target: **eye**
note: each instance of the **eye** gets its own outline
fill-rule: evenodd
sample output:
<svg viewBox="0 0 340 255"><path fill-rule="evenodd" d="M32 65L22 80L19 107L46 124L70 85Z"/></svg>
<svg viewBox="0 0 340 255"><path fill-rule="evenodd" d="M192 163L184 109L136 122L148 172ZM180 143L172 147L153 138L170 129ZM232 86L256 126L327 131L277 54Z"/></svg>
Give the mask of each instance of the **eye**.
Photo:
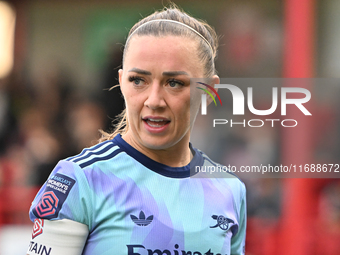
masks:
<svg viewBox="0 0 340 255"><path fill-rule="evenodd" d="M135 76L131 76L127 79L129 79L129 82L131 82L135 85L142 85L144 81L141 77Z"/></svg>
<svg viewBox="0 0 340 255"><path fill-rule="evenodd" d="M169 86L173 88L179 87L177 88L179 88L185 85L184 84L184 83L180 81L173 79L172 79L168 81Z"/></svg>

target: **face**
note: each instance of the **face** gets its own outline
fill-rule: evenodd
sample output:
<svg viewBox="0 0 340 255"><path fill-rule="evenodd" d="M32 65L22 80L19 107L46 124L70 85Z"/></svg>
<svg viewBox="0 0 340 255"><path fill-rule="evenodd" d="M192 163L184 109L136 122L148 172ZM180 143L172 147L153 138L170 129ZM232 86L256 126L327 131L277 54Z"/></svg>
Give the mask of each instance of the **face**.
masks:
<svg viewBox="0 0 340 255"><path fill-rule="evenodd" d="M190 100L190 78L202 78L204 73L203 65L199 60L197 54L193 54L197 51L197 44L193 39L173 36L156 37L152 36L136 36L130 39L129 46L125 55L123 66L124 69L119 71L119 77L120 85L125 101L129 128L127 132L123 137L130 144L141 151L150 150L160 150L188 148L191 127L193 123L190 119L190 112L197 112L200 102L200 97Z"/></svg>

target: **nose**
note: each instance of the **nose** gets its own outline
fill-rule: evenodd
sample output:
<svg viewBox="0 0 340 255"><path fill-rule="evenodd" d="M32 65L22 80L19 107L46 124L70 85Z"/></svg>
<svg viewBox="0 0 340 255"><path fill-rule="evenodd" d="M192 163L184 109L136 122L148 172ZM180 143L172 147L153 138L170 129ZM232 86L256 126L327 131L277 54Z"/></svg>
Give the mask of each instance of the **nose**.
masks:
<svg viewBox="0 0 340 255"><path fill-rule="evenodd" d="M153 82L153 83L149 88L147 92L148 93L147 98L144 103L145 106L151 109L164 108L166 105L166 103L164 99L164 94L165 92L163 86L158 82Z"/></svg>

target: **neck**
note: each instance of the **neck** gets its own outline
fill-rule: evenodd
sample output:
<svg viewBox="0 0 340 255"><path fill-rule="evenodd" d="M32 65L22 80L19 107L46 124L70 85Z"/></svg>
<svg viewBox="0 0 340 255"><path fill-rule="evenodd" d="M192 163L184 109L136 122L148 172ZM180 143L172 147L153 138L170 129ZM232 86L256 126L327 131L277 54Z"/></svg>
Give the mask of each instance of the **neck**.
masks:
<svg viewBox="0 0 340 255"><path fill-rule="evenodd" d="M122 137L126 142L137 150L145 155L155 161L171 167L180 167L185 166L190 163L190 162L193 157L191 150L189 146L189 139L184 138L179 142L173 146L163 149L155 149L149 148L137 142L132 138L127 134L122 135Z"/></svg>

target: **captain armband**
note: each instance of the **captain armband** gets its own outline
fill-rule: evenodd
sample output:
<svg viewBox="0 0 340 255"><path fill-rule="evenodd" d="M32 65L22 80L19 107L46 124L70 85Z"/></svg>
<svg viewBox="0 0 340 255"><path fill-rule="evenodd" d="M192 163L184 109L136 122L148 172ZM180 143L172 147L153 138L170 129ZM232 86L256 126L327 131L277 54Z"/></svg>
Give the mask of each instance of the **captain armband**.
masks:
<svg viewBox="0 0 340 255"><path fill-rule="evenodd" d="M31 255L41 254L52 255L66 254L69 255L81 255L89 232L87 225L81 223L66 219L52 221L48 220L40 219L36 219L34 223L31 240L26 254Z"/></svg>

